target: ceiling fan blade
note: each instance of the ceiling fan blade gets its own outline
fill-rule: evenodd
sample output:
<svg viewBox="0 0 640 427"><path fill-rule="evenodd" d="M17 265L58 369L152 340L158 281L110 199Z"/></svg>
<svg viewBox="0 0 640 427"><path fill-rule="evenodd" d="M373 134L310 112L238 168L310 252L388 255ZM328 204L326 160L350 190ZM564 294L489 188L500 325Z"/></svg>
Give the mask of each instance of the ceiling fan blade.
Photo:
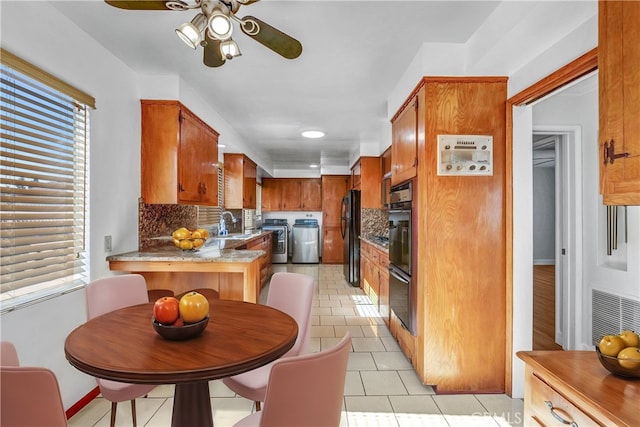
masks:
<svg viewBox="0 0 640 427"><path fill-rule="evenodd" d="M208 36L208 33L206 36L206 44L202 47L204 48L203 61L204 64L209 67L218 67L223 65L226 61L222 54L220 49L220 45L221 41L215 39Z"/></svg>
<svg viewBox="0 0 640 427"><path fill-rule="evenodd" d="M243 25L240 25L241 30L247 35L282 56L288 59L296 59L302 52L302 46L299 41L264 22L252 16L247 16L242 19ZM259 28L258 32L252 31L251 20L258 24Z"/></svg>
<svg viewBox="0 0 640 427"><path fill-rule="evenodd" d="M132 10L170 10L166 5L167 2L164 0L105 0L106 3L114 7L123 9ZM183 3L181 0L177 3Z"/></svg>

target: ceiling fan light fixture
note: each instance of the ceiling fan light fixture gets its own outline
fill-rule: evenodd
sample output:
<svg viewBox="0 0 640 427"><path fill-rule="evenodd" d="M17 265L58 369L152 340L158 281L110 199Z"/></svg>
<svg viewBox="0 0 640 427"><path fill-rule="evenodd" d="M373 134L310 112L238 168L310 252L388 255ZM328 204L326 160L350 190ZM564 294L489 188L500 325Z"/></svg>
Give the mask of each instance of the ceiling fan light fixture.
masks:
<svg viewBox="0 0 640 427"><path fill-rule="evenodd" d="M208 24L208 28L210 36L218 40L225 40L229 38L233 32L233 28L232 24L231 19L220 10L216 10L210 14Z"/></svg>
<svg viewBox="0 0 640 427"><path fill-rule="evenodd" d="M206 25L206 19L202 13L198 13L189 23L185 23L181 25L175 30L177 34L183 42L193 49L196 49L201 40L201 35Z"/></svg>
<svg viewBox="0 0 640 427"><path fill-rule="evenodd" d="M220 45L221 52L224 58L231 60L235 57L242 55L238 46L236 42L231 39L223 41Z"/></svg>
<svg viewBox="0 0 640 427"><path fill-rule="evenodd" d="M308 130L302 132L302 136L306 138L317 139L317 138L321 138L325 136L325 133L321 131L315 130Z"/></svg>

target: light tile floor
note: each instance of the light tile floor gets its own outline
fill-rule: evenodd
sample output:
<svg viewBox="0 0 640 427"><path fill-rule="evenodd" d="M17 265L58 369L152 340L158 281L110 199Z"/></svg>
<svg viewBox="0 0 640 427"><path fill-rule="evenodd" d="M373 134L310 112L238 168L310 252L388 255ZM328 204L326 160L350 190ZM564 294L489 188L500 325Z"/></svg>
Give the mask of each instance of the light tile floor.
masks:
<svg viewBox="0 0 640 427"><path fill-rule="evenodd" d="M380 426L385 427L432 426L436 427L479 426L522 426L523 401L500 394L470 395L435 395L432 388L421 383L382 320L360 289L351 287L344 281L342 265L288 265L274 265L274 271L293 271L311 275L317 280L312 315L312 335L310 351L315 352L332 346L349 330L352 335L352 351L350 355L345 387L344 408L340 427ZM253 411L253 402L237 396L219 381L212 381L210 385L214 422L217 427L230 426ZM173 399L173 385L158 386L146 398L136 399L138 426L168 427L170 423ZM99 396L69 420L69 427L109 426L110 403ZM125 402L118 405L116 426L132 426L129 403ZM267 287L261 296L263 302L266 295Z"/></svg>

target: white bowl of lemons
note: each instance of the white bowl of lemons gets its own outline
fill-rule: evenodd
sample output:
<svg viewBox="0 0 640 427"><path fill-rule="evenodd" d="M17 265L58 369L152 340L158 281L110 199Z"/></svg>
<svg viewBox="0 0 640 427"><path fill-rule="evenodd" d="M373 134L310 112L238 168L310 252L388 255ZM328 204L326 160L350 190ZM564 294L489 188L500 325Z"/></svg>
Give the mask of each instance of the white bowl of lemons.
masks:
<svg viewBox="0 0 640 427"><path fill-rule="evenodd" d="M173 242L175 246L183 250L198 250L203 247L206 240L209 236L209 232L205 229L199 228L194 230L190 230L184 227L181 227L172 233Z"/></svg>

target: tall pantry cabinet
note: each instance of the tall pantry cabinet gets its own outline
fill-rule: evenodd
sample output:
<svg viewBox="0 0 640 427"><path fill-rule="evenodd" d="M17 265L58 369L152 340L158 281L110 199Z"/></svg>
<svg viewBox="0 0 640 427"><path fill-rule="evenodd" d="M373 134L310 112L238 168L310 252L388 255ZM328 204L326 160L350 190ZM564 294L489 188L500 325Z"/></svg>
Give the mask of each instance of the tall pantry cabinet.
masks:
<svg viewBox="0 0 640 427"><path fill-rule="evenodd" d="M408 144L409 153L400 157L401 165L396 165L398 148L407 149L407 141L415 140L415 177L413 181L413 220L416 246L412 279L416 290L417 336L411 337L406 330L392 329L410 358L422 382L434 386L439 393L505 392L505 376L506 286L505 279L505 148L507 79L503 77L424 77L392 120L392 129L400 125L402 136L401 146L392 150L392 173L397 171L410 169L413 146ZM493 137L493 176L437 176L437 143L438 135L484 135ZM412 122L415 117L415 128L412 135ZM393 144L399 131L395 128Z"/></svg>

